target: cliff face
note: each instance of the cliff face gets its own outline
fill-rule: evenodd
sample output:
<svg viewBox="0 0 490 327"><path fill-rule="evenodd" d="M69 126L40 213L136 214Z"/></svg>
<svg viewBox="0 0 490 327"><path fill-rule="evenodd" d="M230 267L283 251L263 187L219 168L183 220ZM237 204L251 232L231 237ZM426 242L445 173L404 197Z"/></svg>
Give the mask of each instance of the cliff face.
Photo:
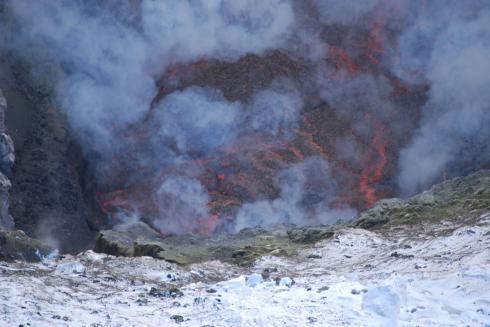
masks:
<svg viewBox="0 0 490 327"><path fill-rule="evenodd" d="M5 52L0 59L0 86L3 90L0 105L0 122L0 195L2 207L0 209L0 225L12 229L22 230L30 237L38 239L64 252L78 252L92 247L98 226L97 215L93 210L84 190L83 177L84 162L79 148L73 140L63 113L58 109L48 91L39 87L30 81L30 68L13 60ZM16 161L14 166L14 142L16 147L15 152ZM8 100L9 107L7 112L5 107ZM12 138L6 134L7 129Z"/></svg>
<svg viewBox="0 0 490 327"><path fill-rule="evenodd" d="M0 228L12 229L14 226L14 222L9 213L9 191L11 187L11 182L8 176L11 174L11 169L14 163L15 159L13 142L9 135L6 133L5 122L5 112L7 109L7 102L0 88Z"/></svg>

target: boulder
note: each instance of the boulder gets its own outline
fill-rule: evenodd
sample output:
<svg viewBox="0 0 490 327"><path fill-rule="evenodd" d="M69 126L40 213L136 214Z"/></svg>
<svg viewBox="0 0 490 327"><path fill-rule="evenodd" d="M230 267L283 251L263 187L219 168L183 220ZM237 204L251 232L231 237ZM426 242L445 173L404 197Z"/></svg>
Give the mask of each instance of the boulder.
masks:
<svg viewBox="0 0 490 327"><path fill-rule="evenodd" d="M22 260L34 262L39 261L53 251L53 249L37 240L29 237L22 231L18 230L0 230L0 260L9 261L18 260Z"/></svg>

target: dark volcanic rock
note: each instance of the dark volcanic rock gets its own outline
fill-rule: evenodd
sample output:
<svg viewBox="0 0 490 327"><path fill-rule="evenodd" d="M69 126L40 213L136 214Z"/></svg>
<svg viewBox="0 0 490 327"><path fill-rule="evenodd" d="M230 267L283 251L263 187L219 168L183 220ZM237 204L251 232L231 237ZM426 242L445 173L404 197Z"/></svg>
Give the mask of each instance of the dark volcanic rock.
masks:
<svg viewBox="0 0 490 327"><path fill-rule="evenodd" d="M306 243L308 244L315 243L323 239L329 238L333 236L334 234L332 227L326 226L324 227L308 227L295 229L288 231L288 235L291 241L299 243Z"/></svg>
<svg viewBox="0 0 490 327"><path fill-rule="evenodd" d="M116 256L133 256L133 240L130 235L120 232L110 230L106 230L99 233L98 236L97 235L94 251L104 253Z"/></svg>
<svg viewBox="0 0 490 327"><path fill-rule="evenodd" d="M283 226L277 226L269 230L259 228L253 229L246 229L236 234L222 234L205 237L193 235L170 236L164 237L156 232L143 222L136 222L131 224L116 227L116 230L106 230L99 233L96 243L95 251L120 256L148 256L183 265L210 260L220 260L242 266L249 266L259 257L265 255L288 256L293 254L310 244L334 235L330 227L319 227L287 228Z"/></svg>
<svg viewBox="0 0 490 327"><path fill-rule="evenodd" d="M152 287L150 290L149 294L150 296L159 297L173 298L182 297L184 294L181 290L177 288L173 288L162 290Z"/></svg>
<svg viewBox="0 0 490 327"><path fill-rule="evenodd" d="M93 247L96 233L93 229L102 228L103 220L94 208L83 184L83 161L80 149L71 135L66 119L53 100L46 89L42 90L29 79L29 67L19 64L7 67L0 65L0 73L4 73L5 95L9 103L8 119L7 124L16 145L16 163L12 172L12 187L10 195L10 211L15 221L15 227L25 231L29 236L44 240L57 247L63 252L76 252Z"/></svg>
<svg viewBox="0 0 490 327"><path fill-rule="evenodd" d="M9 193L11 186L11 181L7 176L11 176L11 169L15 161L14 148L13 142L9 135L6 133L5 120L5 115L7 108L7 103L5 98L1 89L0 90L0 228L14 229L14 222L9 213Z"/></svg>
<svg viewBox="0 0 490 327"><path fill-rule="evenodd" d="M184 321L184 317L180 315L171 315L173 316L169 317L177 323L182 323Z"/></svg>
<svg viewBox="0 0 490 327"><path fill-rule="evenodd" d="M0 230L0 260L10 261L15 260L35 261L39 261L41 257L46 255L53 250L52 249L39 241L28 237L23 231L15 230L14 231Z"/></svg>

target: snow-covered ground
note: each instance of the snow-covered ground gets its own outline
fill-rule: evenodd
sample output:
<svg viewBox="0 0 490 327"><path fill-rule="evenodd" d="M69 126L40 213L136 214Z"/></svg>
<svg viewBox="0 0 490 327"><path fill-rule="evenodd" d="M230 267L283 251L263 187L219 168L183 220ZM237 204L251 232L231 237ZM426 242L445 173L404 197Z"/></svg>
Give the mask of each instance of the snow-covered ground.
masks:
<svg viewBox="0 0 490 327"><path fill-rule="evenodd" d="M184 268L162 261L146 258L119 258L88 252L75 257L67 256L60 260L47 260L39 264L15 263L0 263L0 326L163 326L293 326L490 326L490 213L482 216L476 224L456 227L449 223L394 230L382 235L358 229L342 229L331 239L323 241L291 258L263 257L251 268L241 268L217 262L208 262Z"/></svg>

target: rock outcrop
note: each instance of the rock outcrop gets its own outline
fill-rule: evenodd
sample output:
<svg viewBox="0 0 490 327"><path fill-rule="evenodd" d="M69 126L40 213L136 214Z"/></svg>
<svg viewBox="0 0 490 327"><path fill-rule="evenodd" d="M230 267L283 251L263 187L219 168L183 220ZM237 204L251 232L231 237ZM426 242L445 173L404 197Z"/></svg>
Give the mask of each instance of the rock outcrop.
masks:
<svg viewBox="0 0 490 327"><path fill-rule="evenodd" d="M8 177L11 173L11 169L14 163L15 159L13 142L9 135L6 133L5 120L5 112L7 109L7 103L2 91L0 89L0 228L10 229L14 229L14 222L9 213L9 192L12 185L10 180Z"/></svg>
<svg viewBox="0 0 490 327"><path fill-rule="evenodd" d="M9 193L12 186L9 176L11 176L12 168L15 160L14 147L13 141L7 133L5 122L5 112L7 109L7 102L1 90L0 91L0 260L11 261L15 260L38 261L45 255L51 251L52 249L35 239L29 237L23 231L14 229L15 225L14 220L9 212Z"/></svg>
<svg viewBox="0 0 490 327"><path fill-rule="evenodd" d="M127 256L131 257L148 256L183 265L204 261L217 260L236 264L240 266L247 266L253 263L256 258L265 255L289 256L314 242L331 237L333 234L331 226L304 227L302 228L279 225L271 229L251 228L245 229L236 234L223 234L206 237L193 235L171 236L164 237L153 230L147 225L142 222L135 222L130 224L118 226L113 230L105 230L100 232L97 238L95 251L118 256Z"/></svg>
<svg viewBox="0 0 490 327"><path fill-rule="evenodd" d="M371 229L385 228L400 225L414 225L422 223L434 223L444 220L454 220L464 216L467 219L475 218L482 213L490 210L490 170L482 170L464 177L455 178L436 185L426 191L407 200L396 199L387 199L380 201L372 208L362 213L359 218L352 224L356 227Z"/></svg>
<svg viewBox="0 0 490 327"><path fill-rule="evenodd" d="M43 257L48 255L53 249L38 240L29 237L22 230L0 230L0 261L12 261L16 260L33 261L40 261Z"/></svg>
<svg viewBox="0 0 490 327"><path fill-rule="evenodd" d="M203 237L188 235L164 237L142 222L135 222L130 224L118 226L114 229L101 231L98 236L95 251L119 256L150 256L183 265L210 260L219 260L243 266L251 265L256 258L265 255L289 256L301 249L319 241L332 237L335 231L341 228L350 227L369 229L385 229L402 225L406 226L424 223L437 223L444 220L458 221L476 219L483 213L490 210L490 170L482 170L468 176L453 179L434 186L429 190L407 200L395 199L382 200L372 208L360 214L358 219L350 223L327 226L298 227L279 225L270 229L248 228L236 234L225 234Z"/></svg>

